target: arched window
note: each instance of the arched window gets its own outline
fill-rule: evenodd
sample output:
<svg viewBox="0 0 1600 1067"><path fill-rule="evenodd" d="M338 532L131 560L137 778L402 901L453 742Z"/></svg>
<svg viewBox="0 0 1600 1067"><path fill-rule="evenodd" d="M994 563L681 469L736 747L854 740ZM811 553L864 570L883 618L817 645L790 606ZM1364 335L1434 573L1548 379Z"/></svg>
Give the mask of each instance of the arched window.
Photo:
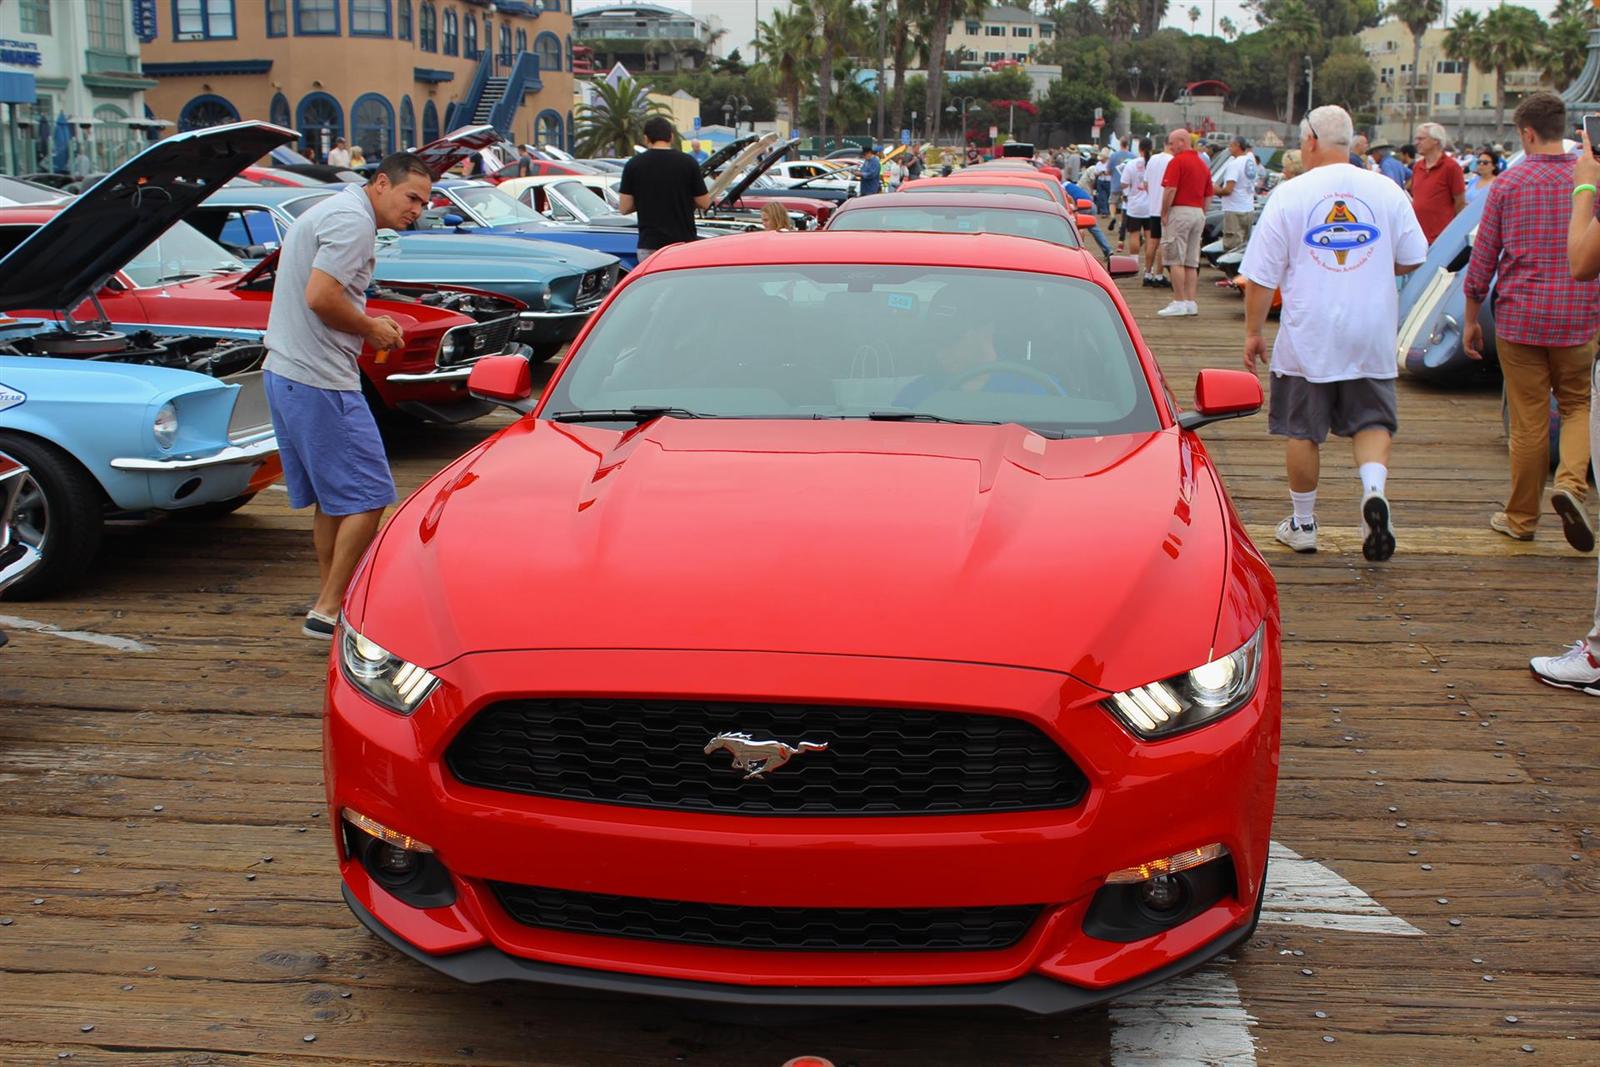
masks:
<svg viewBox="0 0 1600 1067"><path fill-rule="evenodd" d="M103 104L96 107L93 114L99 125L95 128L92 143L97 171L110 171L125 162L141 149L139 133L129 124L129 114L115 104Z"/></svg>
<svg viewBox="0 0 1600 1067"><path fill-rule="evenodd" d="M563 123L560 113L553 110L544 110L538 116L535 129L535 141L540 145L551 145L557 148L564 148Z"/></svg>
<svg viewBox="0 0 1600 1067"><path fill-rule="evenodd" d="M499 28L499 51L502 62L508 63L512 61L512 34L510 26L502 22Z"/></svg>
<svg viewBox="0 0 1600 1067"><path fill-rule="evenodd" d="M516 41L515 46L517 55L527 51L527 31L519 28L516 32Z"/></svg>
<svg viewBox="0 0 1600 1067"><path fill-rule="evenodd" d="M179 118L179 131L186 131L200 129L239 121L240 117L237 109L225 98L211 94L203 94L192 99L182 108Z"/></svg>
<svg viewBox="0 0 1600 1067"><path fill-rule="evenodd" d="M539 59L539 68L541 73L550 72L560 72L562 68L562 46L561 39L551 32L541 32L535 40L535 50Z"/></svg>
<svg viewBox="0 0 1600 1067"><path fill-rule="evenodd" d="M453 8L446 8L443 13L442 22L443 54L451 56L459 55L458 41L458 16Z"/></svg>
<svg viewBox="0 0 1600 1067"><path fill-rule="evenodd" d="M318 91L310 93L303 97L297 106L295 127L300 131L302 147L313 149L319 159L326 159L326 154L332 147L334 139L344 135L344 122L342 108L336 99L327 93Z"/></svg>
<svg viewBox="0 0 1600 1067"><path fill-rule="evenodd" d="M352 134L354 143L360 145L369 159L377 160L393 152L394 126L394 111L389 101L379 94L369 93L358 98L352 110Z"/></svg>
<svg viewBox="0 0 1600 1067"><path fill-rule="evenodd" d="M400 142L398 147L402 150L410 150L419 146L417 140L416 118L412 102L409 96L402 96L399 117L399 130Z"/></svg>
<svg viewBox="0 0 1600 1067"><path fill-rule="evenodd" d="M435 5L429 0L422 0L419 10L418 43L421 50L427 52L436 52L438 47L437 36L437 15Z"/></svg>
<svg viewBox="0 0 1600 1067"><path fill-rule="evenodd" d="M397 35L399 39L408 41L412 39L412 0L397 0L398 4L397 17Z"/></svg>
<svg viewBox="0 0 1600 1067"><path fill-rule="evenodd" d="M440 135L440 124L438 112L434 102L430 99L425 105L423 112L421 141L425 145L438 139Z"/></svg>
<svg viewBox="0 0 1600 1067"><path fill-rule="evenodd" d="M276 93L272 98L269 109L269 120L272 124L287 128L290 126L292 120L287 99L282 93Z"/></svg>
<svg viewBox="0 0 1600 1067"><path fill-rule="evenodd" d="M469 11L464 18L462 37L463 51L463 57L471 59L477 58L480 54L478 43L478 23L476 17Z"/></svg>

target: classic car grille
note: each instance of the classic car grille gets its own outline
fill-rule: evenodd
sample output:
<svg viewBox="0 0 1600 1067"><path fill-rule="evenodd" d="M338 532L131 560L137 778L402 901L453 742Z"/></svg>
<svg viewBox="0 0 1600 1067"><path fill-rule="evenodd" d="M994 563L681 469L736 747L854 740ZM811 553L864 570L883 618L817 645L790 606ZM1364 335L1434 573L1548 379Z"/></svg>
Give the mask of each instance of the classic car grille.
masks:
<svg viewBox="0 0 1600 1067"><path fill-rule="evenodd" d="M503 883L490 883L497 898L511 917L521 924L576 933L756 950L900 951L990 951L1008 948L1021 940L1040 913L1040 905L961 908L775 908L681 902L585 893Z"/></svg>
<svg viewBox="0 0 1600 1067"><path fill-rule="evenodd" d="M618 265L600 268L586 272L580 281L577 299L577 303L581 306L598 303L615 285L618 275Z"/></svg>
<svg viewBox="0 0 1600 1067"><path fill-rule="evenodd" d="M483 356L496 354L502 351L510 340L518 322L517 316L513 314L478 323L472 326L459 327L452 333L456 340L454 351L448 359L441 358L439 362L449 365L458 365L472 362Z"/></svg>
<svg viewBox="0 0 1600 1067"><path fill-rule="evenodd" d="M1029 722L999 716L893 708L660 700L646 701L588 697L503 701L481 709L448 749L445 762L457 779L469 785L573 800L696 811L776 815L871 815L1000 812L1066 807L1079 801L1087 780L1063 751ZM729 751L706 752L707 744L720 733L738 731L759 740L826 743L827 751L808 750L755 779L733 769Z"/></svg>

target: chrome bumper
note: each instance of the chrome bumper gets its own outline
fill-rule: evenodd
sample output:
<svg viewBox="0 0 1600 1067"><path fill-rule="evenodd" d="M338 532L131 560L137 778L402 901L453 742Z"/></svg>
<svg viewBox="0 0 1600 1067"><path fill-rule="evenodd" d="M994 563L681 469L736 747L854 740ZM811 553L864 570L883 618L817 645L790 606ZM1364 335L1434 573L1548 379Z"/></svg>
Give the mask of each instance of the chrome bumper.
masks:
<svg viewBox="0 0 1600 1067"><path fill-rule="evenodd" d="M278 452L275 436L270 436L261 440L241 445L230 445L213 454L202 457L181 456L169 459L127 458L114 458L109 462L113 469L138 472L159 472L182 471L241 464L259 464Z"/></svg>
<svg viewBox="0 0 1600 1067"><path fill-rule="evenodd" d="M599 305L594 306L586 309L570 311L523 311L518 313L519 321L528 322L582 318L586 318L593 314Z"/></svg>

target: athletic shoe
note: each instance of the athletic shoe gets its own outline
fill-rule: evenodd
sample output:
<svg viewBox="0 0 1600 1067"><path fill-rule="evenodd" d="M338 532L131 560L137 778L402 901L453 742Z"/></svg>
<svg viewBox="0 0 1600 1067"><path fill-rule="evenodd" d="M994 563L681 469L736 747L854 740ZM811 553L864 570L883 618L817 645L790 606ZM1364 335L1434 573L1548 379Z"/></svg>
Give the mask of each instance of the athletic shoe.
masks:
<svg viewBox="0 0 1600 1067"><path fill-rule="evenodd" d="M1392 528L1389 503L1381 492L1364 496L1361 506L1363 543L1363 555L1367 560L1377 562L1389 559L1395 551L1396 543Z"/></svg>
<svg viewBox="0 0 1600 1067"><path fill-rule="evenodd" d="M1157 312L1157 316L1166 318L1175 317L1184 317L1191 314L1188 303L1184 301L1174 300L1165 307Z"/></svg>
<svg viewBox="0 0 1600 1067"><path fill-rule="evenodd" d="M1532 542L1535 538L1534 532L1520 533L1515 532L1511 526L1507 515L1503 512L1495 512L1488 523L1491 529L1511 539L1524 542Z"/></svg>
<svg viewBox="0 0 1600 1067"><path fill-rule="evenodd" d="M1152 275L1145 273L1142 278L1142 287L1154 287L1155 283Z"/></svg>
<svg viewBox="0 0 1600 1067"><path fill-rule="evenodd" d="M1278 541L1298 553L1315 553L1317 549L1317 529L1314 521L1303 526L1298 524L1292 515L1282 521L1276 528L1275 536Z"/></svg>
<svg viewBox="0 0 1600 1067"><path fill-rule="evenodd" d="M1564 653L1558 656L1533 657L1529 664L1531 672L1543 683L1556 687L1573 689L1592 696L1600 696L1600 666L1588 650L1587 640L1579 640Z"/></svg>
<svg viewBox="0 0 1600 1067"><path fill-rule="evenodd" d="M1196 301L1186 301L1187 315L1192 316L1197 316L1199 313L1198 305Z"/></svg>
<svg viewBox="0 0 1600 1067"><path fill-rule="evenodd" d="M1172 287L1170 278L1164 275L1155 275L1152 281L1152 285L1157 287L1170 288Z"/></svg>
<svg viewBox="0 0 1600 1067"><path fill-rule="evenodd" d="M1588 520L1583 502L1568 490L1556 489L1552 496L1552 506L1562 522L1564 533L1569 544L1579 552L1587 553L1594 550L1596 542L1594 531Z"/></svg>
<svg viewBox="0 0 1600 1067"><path fill-rule="evenodd" d="M331 641L336 631L338 624L338 618L331 618L314 611L307 613L302 629L302 634L315 639Z"/></svg>

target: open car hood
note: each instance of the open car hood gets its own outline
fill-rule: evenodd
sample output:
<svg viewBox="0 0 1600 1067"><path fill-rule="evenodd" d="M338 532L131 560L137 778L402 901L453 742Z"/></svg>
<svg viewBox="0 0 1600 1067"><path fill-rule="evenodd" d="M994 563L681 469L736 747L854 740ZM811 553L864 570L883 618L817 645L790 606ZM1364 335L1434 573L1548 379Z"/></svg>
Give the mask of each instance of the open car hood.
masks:
<svg viewBox="0 0 1600 1067"><path fill-rule="evenodd" d="M776 141L776 134L768 133L749 145L738 154L726 167L708 190L713 204L720 201L724 193L754 161Z"/></svg>
<svg viewBox="0 0 1600 1067"><path fill-rule="evenodd" d="M801 138L797 137L776 145L756 162L746 175L727 190L722 202L729 204L737 201L749 188L757 180L800 143Z"/></svg>
<svg viewBox="0 0 1600 1067"><path fill-rule="evenodd" d="M421 158L436 181L465 158L501 142L504 138L492 125L475 125L456 129L417 150L416 155Z"/></svg>
<svg viewBox="0 0 1600 1067"><path fill-rule="evenodd" d="M702 178L709 177L737 154L743 151L750 145L760 139L760 135L750 134L735 139L712 154L701 164L700 171Z"/></svg>
<svg viewBox="0 0 1600 1067"><path fill-rule="evenodd" d="M27 308L64 310L78 305L106 279L218 189L276 147L297 139L295 131L253 120L178 134L157 142L74 199L0 261L0 312Z"/></svg>

